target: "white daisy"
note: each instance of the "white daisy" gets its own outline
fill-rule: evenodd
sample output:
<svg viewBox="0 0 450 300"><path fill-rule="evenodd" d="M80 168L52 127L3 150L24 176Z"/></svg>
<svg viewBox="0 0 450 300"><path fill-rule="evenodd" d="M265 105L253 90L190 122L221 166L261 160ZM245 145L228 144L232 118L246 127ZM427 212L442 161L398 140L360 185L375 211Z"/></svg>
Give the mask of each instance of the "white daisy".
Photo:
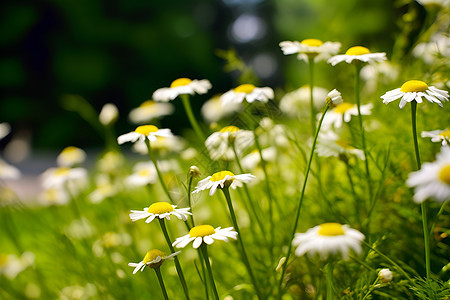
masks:
<svg viewBox="0 0 450 300"><path fill-rule="evenodd" d="M57 187L55 188L65 188L67 184L67 186L71 191L78 190L84 187L87 183L87 173L86 169L80 168L57 167L59 168L49 168L41 175L43 186L45 189Z"/></svg>
<svg viewBox="0 0 450 300"><path fill-rule="evenodd" d="M187 235L178 238L174 241L172 245L178 248L183 248L187 246L193 240L193 248L198 248L204 242L209 245L213 243L215 239L216 240L220 240L228 242L228 238L237 239L238 233L232 229L234 227L230 227L222 229L219 227L215 228L210 225L200 225L192 228Z"/></svg>
<svg viewBox="0 0 450 300"><path fill-rule="evenodd" d="M397 99L401 98L399 105L401 110L408 102L412 102L414 100L418 103L422 103L423 99L421 98L423 97L427 100L432 103L436 103L443 108L441 101L448 101L449 96L447 91L442 90L438 89L433 86L428 86L425 82L417 80L411 80L406 82L399 88L386 92L381 98L383 99L383 103L387 104Z"/></svg>
<svg viewBox="0 0 450 300"><path fill-rule="evenodd" d="M256 168L259 164L261 161L261 154L264 160L264 161L269 162L274 162L276 158L277 154L277 151L275 147L267 147L269 148L262 149L261 153L258 150L256 149L241 159L241 163L244 169L248 170L252 170Z"/></svg>
<svg viewBox="0 0 450 300"><path fill-rule="evenodd" d="M39 196L39 201L44 205L64 205L70 202L70 196L64 188L60 187L53 187L51 188L45 189Z"/></svg>
<svg viewBox="0 0 450 300"><path fill-rule="evenodd" d="M229 116L238 111L242 108L240 103L230 103L223 107L219 96L215 96L204 103L201 109L201 113L204 119L209 123L218 122L223 118Z"/></svg>
<svg viewBox="0 0 450 300"><path fill-rule="evenodd" d="M319 253L321 259L325 259L331 254L341 253L344 260L346 260L351 249L359 254L362 250L360 245L363 239L365 238L363 234L357 230L351 228L347 225L342 225L338 223L325 223L312 228L311 228L305 233L297 233L291 243L298 248L294 251L298 257L308 253L311 257Z"/></svg>
<svg viewBox="0 0 450 300"><path fill-rule="evenodd" d="M430 41L418 44L413 50L412 53L415 57L423 59L425 63L430 64L439 63L440 58L450 58L450 36L447 34L439 32L430 37Z"/></svg>
<svg viewBox="0 0 450 300"><path fill-rule="evenodd" d="M105 199L113 196L117 194L118 190L118 184L111 181L110 177L104 174L100 174L96 179L96 186L95 190L88 195L89 200L93 203L99 203L103 201Z"/></svg>
<svg viewBox="0 0 450 300"><path fill-rule="evenodd" d="M58 156L57 159L57 164L62 167L71 167L75 165L79 164L85 161L86 157L86 152L83 150L79 148L73 146L69 146L69 147L64 148Z"/></svg>
<svg viewBox="0 0 450 300"><path fill-rule="evenodd" d="M173 135L169 137L156 136L156 140L150 142L152 151L155 151L163 155L168 152L179 152L183 149L185 145L185 141L180 137ZM146 143L134 143L132 149L134 151L141 154L148 154L148 149Z"/></svg>
<svg viewBox="0 0 450 300"><path fill-rule="evenodd" d="M323 60L327 60L330 56L334 55L340 50L341 44L337 42L327 42L323 43L321 40L315 39L306 39L301 42L295 41L284 41L279 43L284 55L294 54L298 53L298 59L308 62L308 58L313 57L315 62Z"/></svg>
<svg viewBox="0 0 450 300"><path fill-rule="evenodd" d="M192 80L188 78L179 78L172 82L169 88L161 88L157 90L153 93L153 99L156 101L167 102L174 99L178 96L182 94L188 94L193 95L194 93L201 94L205 94L212 87L210 82L207 80Z"/></svg>
<svg viewBox="0 0 450 300"><path fill-rule="evenodd" d="M236 187L242 187L243 183L247 183L253 180L255 176L248 174L243 174L235 175L229 171L222 171L215 173L211 176L209 176L202 180L198 182L197 188L192 193L197 193L206 189L210 189L209 195L212 196L216 192L217 188L223 189L225 187L231 187L232 189L236 189Z"/></svg>
<svg viewBox="0 0 450 300"><path fill-rule="evenodd" d="M265 87L259 88L251 84L243 84L225 93L221 96L222 108L228 105L238 103L242 103L245 99L249 103L253 103L255 100L260 101L264 103L268 102L268 100L274 98L274 93L273 89L269 87Z"/></svg>
<svg viewBox="0 0 450 300"><path fill-rule="evenodd" d="M144 101L139 107L133 109L129 114L129 118L132 122L136 124L140 124L148 122L156 118L172 114L174 110L174 106L169 103L161 103L155 102L151 100Z"/></svg>
<svg viewBox="0 0 450 300"><path fill-rule="evenodd" d="M347 102L343 102L327 112L324 118L322 126L325 130L330 128L332 125L335 128L341 128L344 121L347 123L351 121L352 116L358 116L358 109L356 104L352 104ZM361 115L371 115L371 110L373 107L372 103L365 105L360 106ZM320 119L322 114L319 114L316 118Z"/></svg>
<svg viewBox="0 0 450 300"><path fill-rule="evenodd" d="M99 115L99 120L102 125L107 126L108 126L116 122L118 118L119 114L119 112L117 106L111 103L108 103L103 106Z"/></svg>
<svg viewBox="0 0 450 300"><path fill-rule="evenodd" d="M21 174L21 172L15 167L11 165L0 159L0 179L16 179L20 178Z"/></svg>
<svg viewBox="0 0 450 300"><path fill-rule="evenodd" d="M242 130L235 126L226 126L219 131L212 134L205 140L205 145L209 152L212 159L215 160L221 159L228 160L233 160L235 155L232 147L234 146L239 157L247 148L252 146L254 142L254 136L252 131Z"/></svg>
<svg viewBox="0 0 450 300"><path fill-rule="evenodd" d="M382 52L383 53L371 53L369 49L365 47L359 46L355 46L348 49L344 55L338 55L331 57L327 62L334 66L339 63L344 61L349 64L354 61L369 62L367 63L380 62L386 60L386 53Z"/></svg>
<svg viewBox="0 0 450 300"><path fill-rule="evenodd" d="M280 110L284 113L291 117L308 118L310 115L310 111L309 107L310 103L310 89L309 85L305 85L300 88L293 91L285 94L281 99L279 105ZM328 91L324 88L315 86L313 89L313 97L315 110L318 111L323 107L323 99L327 98Z"/></svg>
<svg viewBox="0 0 450 300"><path fill-rule="evenodd" d="M317 143L316 151L319 156L326 157L332 157L330 156L338 157L343 154L346 155L356 155L359 159L364 160L365 158L363 150L358 149L354 147L347 141L342 139L335 133L331 131L323 131L325 132L320 132Z"/></svg>
<svg viewBox="0 0 450 300"><path fill-rule="evenodd" d="M140 186L144 186L150 184L154 184L158 179L158 175L155 167L153 162L140 162L135 165L133 169L134 173L125 179L127 185L134 187Z"/></svg>
<svg viewBox="0 0 450 300"><path fill-rule="evenodd" d="M173 135L170 129L160 129L153 125L144 125L136 127L135 131L119 136L117 140L120 145L126 142L140 142L140 143L144 142L146 137L148 138L150 142L155 141L157 136L168 137L174 136Z"/></svg>
<svg viewBox="0 0 450 300"><path fill-rule="evenodd" d="M378 272L378 276L381 282L386 283L392 281L393 277L393 273L389 269L385 268L383 269L382 269Z"/></svg>
<svg viewBox="0 0 450 300"><path fill-rule="evenodd" d="M442 147L440 152L437 156L436 161L431 163L424 163L419 171L411 173L406 183L410 187L415 187L414 202L420 203L430 198L432 198L439 202L444 202L450 199L450 147Z"/></svg>
<svg viewBox="0 0 450 300"><path fill-rule="evenodd" d="M11 127L8 123L4 122L2 123L0 123L0 140L7 136L10 132L11 131Z"/></svg>
<svg viewBox="0 0 450 300"><path fill-rule="evenodd" d="M187 220L187 215L193 215L189 212L190 208L186 208L176 209L177 205L172 205L166 202L156 202L149 206L151 207L146 207L141 211L135 210L131 210L130 217L133 222L138 220L147 218L144 222L149 223L158 217L160 219L167 218L165 219L170 220L170 215L174 215L179 219L185 221Z"/></svg>
<svg viewBox="0 0 450 300"><path fill-rule="evenodd" d="M146 266L152 268L158 268L162 265L165 260L173 257L182 252L180 251L176 252L169 255L167 255L163 252L159 250L155 249L154 249L147 252L144 258L141 262L137 263L130 263L127 265L135 268L133 272L133 274L135 274L139 271L143 271L144 270Z"/></svg>
<svg viewBox="0 0 450 300"><path fill-rule="evenodd" d="M442 142L442 146L446 146L450 144L450 130L448 129L443 129L445 130L424 131L422 131L421 136L422 137L431 137L431 141L434 142Z"/></svg>
<svg viewBox="0 0 450 300"><path fill-rule="evenodd" d="M325 101L330 107L335 107L343 103L343 100L341 94L338 90L334 89L328 93L326 98Z"/></svg>

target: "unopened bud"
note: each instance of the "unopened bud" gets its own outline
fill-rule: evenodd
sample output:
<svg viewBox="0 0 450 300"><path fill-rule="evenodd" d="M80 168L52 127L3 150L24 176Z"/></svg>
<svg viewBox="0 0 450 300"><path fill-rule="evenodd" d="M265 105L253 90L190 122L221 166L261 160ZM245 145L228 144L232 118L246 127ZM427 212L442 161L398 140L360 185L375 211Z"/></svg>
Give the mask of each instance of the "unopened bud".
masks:
<svg viewBox="0 0 450 300"><path fill-rule="evenodd" d="M192 178L200 177L201 175L200 169L196 166L191 166L189 169L189 176L194 177Z"/></svg>

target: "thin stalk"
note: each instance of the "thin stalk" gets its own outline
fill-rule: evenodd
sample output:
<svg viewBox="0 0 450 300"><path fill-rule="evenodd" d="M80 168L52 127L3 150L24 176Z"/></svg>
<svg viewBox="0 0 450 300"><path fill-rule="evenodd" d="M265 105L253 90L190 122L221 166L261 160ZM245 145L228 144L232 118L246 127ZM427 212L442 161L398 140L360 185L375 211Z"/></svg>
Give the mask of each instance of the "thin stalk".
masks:
<svg viewBox="0 0 450 300"><path fill-rule="evenodd" d="M185 94L180 95L180 96L189 120L197 136L203 144L204 140L205 142L205 137L193 113L191 105L189 99L189 95Z"/></svg>
<svg viewBox="0 0 450 300"><path fill-rule="evenodd" d="M309 57L308 62L309 67L310 87L310 101L311 125L312 135L316 134L315 133L316 126L315 125L315 118L316 114L314 104L314 97L313 93L314 87L314 59L313 57Z"/></svg>
<svg viewBox="0 0 450 300"><path fill-rule="evenodd" d="M347 158L344 158L342 161L345 163L346 167L346 172L349 183L351 190L355 207L355 211L357 218L358 225L359 224L361 224L361 220L360 211L361 210L360 203L359 199L357 198L356 191L355 191L353 179L351 173L351 169L350 164Z"/></svg>
<svg viewBox="0 0 450 300"><path fill-rule="evenodd" d="M281 299L283 291L282 289L282 285L284 277L292 249L292 241L294 237L296 229L297 228L301 210L305 192L306 186L310 171L315 149L316 144L319 132L325 115L329 108L328 104L324 110L316 130L309 158L305 172L305 176L303 184L299 201L297 206L296 213L294 221L294 225L290 236L289 241L288 251L286 257L286 261L283 266L278 286L279 294L279 299Z"/></svg>
<svg viewBox="0 0 450 300"><path fill-rule="evenodd" d="M445 201L442 205L437 214L435 218L436 221L434 222L433 223L429 232L430 237L433 234L435 226L436 226L436 223L439 218L439 217L443 212L445 209L446 205L448 202L449 201Z"/></svg>
<svg viewBox="0 0 450 300"><path fill-rule="evenodd" d="M162 276L160 269L160 267L155 267L157 268L154 268L156 274L163 294L165 300L169 300L169 298L166 291Z"/></svg>
<svg viewBox="0 0 450 300"><path fill-rule="evenodd" d="M147 137L146 139L145 139L149 155L154 165L161 185L165 193L169 199L172 204L174 204L174 201L169 192L167 187L164 182L164 180L158 166L157 160L153 152L152 151L151 144Z"/></svg>
<svg viewBox="0 0 450 300"><path fill-rule="evenodd" d="M363 300L367 299L372 291L374 290L375 286L377 283L379 279L378 275L376 279L369 289L365 295L362 299Z"/></svg>
<svg viewBox="0 0 450 300"><path fill-rule="evenodd" d="M187 194L188 200L188 204L191 212L190 219L191 217L192 227L196 226L195 225L193 213L191 202L191 190L193 178L194 177L190 176L188 186Z"/></svg>
<svg viewBox="0 0 450 300"><path fill-rule="evenodd" d="M178 256L174 256L174 260L178 276L182 285L184 293L186 297L186 299L190 299L189 296L187 285L183 274L181 266L177 257ZM175 251L172 245L172 243L166 228L164 218L163 219L159 219L159 222L165 238L171 253L175 253Z"/></svg>
<svg viewBox="0 0 450 300"><path fill-rule="evenodd" d="M243 241L243 238L238 225L235 213L233 207L229 191L229 187L224 187L222 190L225 196L228 206L234 227L235 229L238 233L238 240L241 252L242 259L245 266L249 275L253 285L256 293L259 299L263 299L261 292L258 285L257 284L256 278L255 278L251 267L246 253Z"/></svg>
<svg viewBox="0 0 450 300"><path fill-rule="evenodd" d="M363 127L362 117L360 109L360 73L361 67L359 64L355 64L355 97L357 105L358 113L358 117L361 137L363 150L365 157L365 167L369 192L369 200L372 201L373 197L373 192L371 176L370 177L369 162L368 164L369 156L367 150L366 142L365 137L365 131Z"/></svg>
<svg viewBox="0 0 450 300"><path fill-rule="evenodd" d="M206 273L205 262L203 258L203 255L201 251L198 251L199 255L202 269L203 279L205 291L205 294L206 300L209 300L209 289L208 280L206 278Z"/></svg>
<svg viewBox="0 0 450 300"><path fill-rule="evenodd" d="M427 218L427 204L424 200L421 204L422 221L424 237L425 254L426 270L426 275L428 281L431 275L430 256L430 245L429 232ZM411 118L412 130L414 145L415 154L417 166L417 170L421 169L421 162L419 149L417 137L416 122L416 117L417 103L415 100L411 102Z"/></svg>
<svg viewBox="0 0 450 300"><path fill-rule="evenodd" d="M326 286L327 296L327 300L333 300L334 298L333 276L333 262L329 262L326 266Z"/></svg>
<svg viewBox="0 0 450 300"><path fill-rule="evenodd" d="M205 243L201 243L203 244L200 247L201 252L202 252L206 267L209 275L212 288L214 294L214 298L217 300L219 300L219 298L213 275L212 270L210 263L208 254L207 250L207 246Z"/></svg>

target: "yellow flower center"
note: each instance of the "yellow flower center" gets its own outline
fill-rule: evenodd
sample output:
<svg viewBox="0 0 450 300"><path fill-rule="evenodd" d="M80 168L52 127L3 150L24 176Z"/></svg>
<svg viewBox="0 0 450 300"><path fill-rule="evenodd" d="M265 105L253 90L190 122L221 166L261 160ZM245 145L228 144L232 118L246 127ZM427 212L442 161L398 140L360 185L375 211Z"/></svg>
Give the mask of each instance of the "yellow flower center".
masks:
<svg viewBox="0 0 450 300"><path fill-rule="evenodd" d="M55 172L55 176L67 176L70 170L70 168L66 167L59 167Z"/></svg>
<svg viewBox="0 0 450 300"><path fill-rule="evenodd" d="M138 175L142 177L146 177L149 176L150 173L149 170L143 169L145 170L140 170L138 173Z"/></svg>
<svg viewBox="0 0 450 300"><path fill-rule="evenodd" d="M341 224L337 223L326 223L319 225L319 229L318 234L324 236L334 236L343 235L345 234Z"/></svg>
<svg viewBox="0 0 450 300"><path fill-rule="evenodd" d="M350 103L345 102L336 106L333 111L337 113L343 114L345 112L350 109L354 107L354 104L350 104Z"/></svg>
<svg viewBox="0 0 450 300"><path fill-rule="evenodd" d="M242 84L234 89L235 92L238 93L243 93L250 94L255 88L255 86L251 84Z"/></svg>
<svg viewBox="0 0 450 300"><path fill-rule="evenodd" d="M335 142L337 143L336 144L345 149L356 149L350 145L348 141L343 140L339 140Z"/></svg>
<svg viewBox="0 0 450 300"><path fill-rule="evenodd" d="M200 225L192 228L189 232L190 237L202 237L214 234L215 233L215 229L210 225Z"/></svg>
<svg viewBox="0 0 450 300"><path fill-rule="evenodd" d="M428 89L428 85L425 82L417 80L412 80L405 82L401 87L401 91L406 93L409 92L423 92L427 90Z"/></svg>
<svg viewBox="0 0 450 300"><path fill-rule="evenodd" d="M224 179L227 175L231 176L235 176L234 175L232 172L228 171L222 171L215 173L211 176L210 181L219 181Z"/></svg>
<svg viewBox="0 0 450 300"><path fill-rule="evenodd" d="M177 79L171 83L170 87L173 88L181 86L185 86L192 82L192 80L188 78L181 78Z"/></svg>
<svg viewBox="0 0 450 300"><path fill-rule="evenodd" d="M450 130L447 130L443 131L443 132L439 134L439 136L445 139L450 139Z"/></svg>
<svg viewBox="0 0 450 300"><path fill-rule="evenodd" d="M440 180L448 185L450 185L450 164L446 164L440 171L439 174L439 178Z"/></svg>
<svg viewBox="0 0 450 300"><path fill-rule="evenodd" d="M143 263L146 264L154 260L159 256L161 257L161 261L160 261L157 263L153 263L149 265L147 265L151 268L155 268L161 266L164 260L162 258L166 255L162 251L155 249L148 251L143 260Z"/></svg>
<svg viewBox="0 0 450 300"><path fill-rule="evenodd" d="M173 206L166 202L157 202L150 205L150 206L147 210L148 213L157 214L162 214L166 213L171 212L174 210Z"/></svg>
<svg viewBox="0 0 450 300"><path fill-rule="evenodd" d="M70 154L78 151L79 148L73 146L69 146L69 147L64 148L61 153L64 154Z"/></svg>
<svg viewBox="0 0 450 300"><path fill-rule="evenodd" d="M145 108L150 107L155 105L155 102L151 100L146 100L148 101L144 101L140 106L141 108Z"/></svg>
<svg viewBox="0 0 450 300"><path fill-rule="evenodd" d="M305 39L300 43L308 46L317 47L318 47L322 45L324 43L321 40L317 39Z"/></svg>
<svg viewBox="0 0 450 300"><path fill-rule="evenodd" d="M227 126L223 128L219 131L222 133L227 132L233 133L236 132L240 130L238 127L234 126Z"/></svg>
<svg viewBox="0 0 450 300"><path fill-rule="evenodd" d="M158 131L158 127L157 127L153 125L145 125L141 126L138 126L135 130L135 132L142 134L146 136L147 136L151 133Z"/></svg>
<svg viewBox="0 0 450 300"><path fill-rule="evenodd" d="M360 46L355 46L348 49L345 54L348 55L352 55L352 56L368 54L370 53L370 50L368 48Z"/></svg>

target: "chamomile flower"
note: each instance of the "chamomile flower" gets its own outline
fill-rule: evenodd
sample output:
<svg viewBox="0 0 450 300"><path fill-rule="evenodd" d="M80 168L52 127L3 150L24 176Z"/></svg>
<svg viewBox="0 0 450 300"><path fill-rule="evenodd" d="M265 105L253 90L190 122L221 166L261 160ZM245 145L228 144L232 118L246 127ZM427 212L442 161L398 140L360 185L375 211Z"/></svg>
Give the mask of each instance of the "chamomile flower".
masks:
<svg viewBox="0 0 450 300"><path fill-rule="evenodd" d="M279 105L280 110L284 113L291 117L308 118L310 115L310 111L309 107L310 103L310 93L311 93L309 85L305 85L300 88L293 91L285 94L281 99ZM327 96L328 92L325 88L319 87L313 87L313 93L314 107L316 111L320 110L323 106L323 101Z"/></svg>
<svg viewBox="0 0 450 300"><path fill-rule="evenodd" d="M39 201L44 205L64 205L70 202L70 196L67 192L63 187L52 187L44 190L39 196Z"/></svg>
<svg viewBox="0 0 450 300"><path fill-rule="evenodd" d="M143 271L144 270L146 266L152 268L158 268L162 265L165 260L173 257L182 252L180 251L176 252L169 255L167 255L163 252L157 249L153 249L149 251L148 251L142 261L138 263L130 263L127 265L135 268L133 272L133 274L135 274L139 271Z"/></svg>
<svg viewBox="0 0 450 300"><path fill-rule="evenodd" d="M223 118L229 116L238 111L242 108L240 103L230 103L226 106L222 106L222 103L219 96L215 96L204 103L201 109L201 113L203 117L208 123L212 123L220 121Z"/></svg>
<svg viewBox="0 0 450 300"><path fill-rule="evenodd" d="M344 103L339 104L332 109L328 111L324 118L322 126L325 130L330 128L332 125L335 128L341 128L343 123L347 123L351 121L352 116L358 116L358 109L356 104L352 104L347 102L342 102ZM362 115L371 115L371 110L373 107L372 103L365 105L361 105L360 110ZM320 120L321 114L317 116Z"/></svg>
<svg viewBox="0 0 450 300"><path fill-rule="evenodd" d="M228 160L232 160L234 157L234 152L232 147L234 146L238 155L240 155L248 148L253 145L254 139L253 132L246 130L242 130L235 126L226 126L219 131L212 134L205 140L205 145L209 152L212 159L215 160L221 159Z"/></svg>
<svg viewBox="0 0 450 300"><path fill-rule="evenodd" d="M229 171L222 171L215 173L211 176L209 176L202 180L198 182L197 188L192 192L197 193L206 189L210 189L209 195L212 196L216 192L217 188L223 189L225 187L231 187L232 189L236 189L236 187L242 187L243 183L247 183L253 180L255 176L248 174L242 174L236 175Z"/></svg>
<svg viewBox="0 0 450 300"><path fill-rule="evenodd" d="M179 219L185 221L187 220L187 215L191 215L190 211L189 213L190 208L186 208L176 209L177 205L172 205L166 202L156 202L149 206L150 207L146 207L141 211L135 210L131 210L130 217L133 222L138 220L147 218L144 222L149 223L156 218L162 219L165 218L170 221L170 216L173 215Z"/></svg>
<svg viewBox="0 0 450 300"><path fill-rule="evenodd" d="M11 165L0 159L0 179L16 179L20 178L21 174L21 172L15 167Z"/></svg>
<svg viewBox="0 0 450 300"><path fill-rule="evenodd" d="M139 186L144 186L150 184L154 184L158 179L157 171L153 162L140 162L135 165L133 169L134 173L126 178L126 184L134 187Z"/></svg>
<svg viewBox="0 0 450 300"><path fill-rule="evenodd" d="M440 153L438 154L435 162L424 163L419 171L411 173L406 183L410 187L415 187L414 202L420 203L428 199L432 198L439 202L444 202L450 199L450 147L442 147Z"/></svg>
<svg viewBox="0 0 450 300"><path fill-rule="evenodd" d="M86 152L83 150L79 148L73 146L69 146L69 147L64 148L58 156L57 159L57 164L62 167L71 167L75 165L79 164L85 161L86 157Z"/></svg>
<svg viewBox="0 0 450 300"><path fill-rule="evenodd" d="M331 57L327 62L334 66L339 63L344 61L349 64L354 61L367 62L367 63L380 62L386 60L386 53L382 52L383 53L371 53L369 49L365 47L359 46L355 46L348 49L344 55L338 55Z"/></svg>
<svg viewBox="0 0 450 300"><path fill-rule="evenodd" d="M151 143L156 140L157 136L168 137L172 137L173 135L170 129L160 129L153 125L144 125L136 127L135 131L119 136L117 140L120 145L126 142L144 142L147 137Z"/></svg>
<svg viewBox="0 0 450 300"><path fill-rule="evenodd" d="M58 187L62 188L67 184L68 188L73 192L72 189L78 190L83 187L87 184L87 173L86 169L80 168L57 167L59 168L49 168L41 175L42 179L43 187L47 189L49 188Z"/></svg>
<svg viewBox="0 0 450 300"><path fill-rule="evenodd" d="M291 243L298 248L294 251L298 257L308 253L311 257L318 254L322 260L326 258L331 254L336 254L340 252L344 260L348 258L350 250L352 250L359 254L362 250L360 245L363 239L365 238L363 234L357 230L351 228L347 225L342 225L338 223L324 223L315 227L311 228L304 233L297 233Z"/></svg>
<svg viewBox="0 0 450 300"><path fill-rule="evenodd" d="M167 153L171 152L175 152L177 153L181 151L185 146L185 142L182 138L178 136L173 135L169 137L157 136L155 140L150 142L152 151L156 152L163 156ZM142 154L148 154L148 149L145 143L134 143L132 149L133 151Z"/></svg>
<svg viewBox="0 0 450 300"><path fill-rule="evenodd" d="M334 89L328 93L326 98L325 101L330 107L335 107L343 103L343 100L341 94L338 90Z"/></svg>
<svg viewBox="0 0 450 300"><path fill-rule="evenodd" d="M205 94L212 87L210 82L207 80L192 80L188 78L179 78L171 83L170 87L166 88L161 88L157 90L153 93L153 98L155 101L166 102L173 100L178 96L182 94L188 94L192 95L196 93L199 94Z"/></svg>
<svg viewBox="0 0 450 300"><path fill-rule="evenodd" d="M387 104L400 98L401 98L399 105L401 110L408 102L412 102L414 99L418 104L423 102L422 96L431 103L436 103L443 108L442 101L448 101L449 96L447 91L441 90L433 86L428 86L425 82L417 80L411 80L406 82L399 88L386 92L381 98L383 99L383 103Z"/></svg>
<svg viewBox="0 0 450 300"><path fill-rule="evenodd" d="M119 190L120 185L116 183L112 182L111 178L105 174L101 174L97 176L96 181L96 186L95 190L88 195L88 197L91 203L99 203L103 201L105 199L113 196L117 194Z"/></svg>
<svg viewBox="0 0 450 300"><path fill-rule="evenodd" d="M116 122L118 118L119 114L119 112L117 106L111 103L108 103L103 106L99 115L99 120L102 125L107 126L108 126Z"/></svg>
<svg viewBox="0 0 450 300"><path fill-rule="evenodd" d="M261 87L263 88L256 87L252 84L243 84L223 94L220 99L223 107L227 106L231 104L242 103L245 99L248 103L252 103L255 101L259 101L265 103L270 99L274 99L274 92L272 88L268 87Z"/></svg>
<svg viewBox="0 0 450 300"><path fill-rule="evenodd" d="M324 131L322 134L322 131L319 135L317 143L316 151L319 156L326 157L332 157L330 156L338 157L343 154L346 155L356 155L359 159L364 160L365 158L363 150L353 147L349 142L345 140L340 138L337 134L331 131Z"/></svg>
<svg viewBox="0 0 450 300"><path fill-rule="evenodd" d="M0 140L7 136L10 132L11 131L11 127L8 123L4 122L2 123L0 123Z"/></svg>
<svg viewBox="0 0 450 300"><path fill-rule="evenodd" d="M431 137L431 141L434 142L442 142L442 146L448 146L450 143L450 130L448 129L443 129L445 130L424 131L422 131L421 136L422 137Z"/></svg>
<svg viewBox="0 0 450 300"><path fill-rule="evenodd" d="M278 43L281 49L285 55L294 54L298 54L298 59L308 62L308 58L314 58L314 61L317 62L323 60L327 60L330 56L334 55L340 50L341 44L337 42L325 42L325 43L318 39L305 39L301 42L295 41L285 41Z"/></svg>
<svg viewBox="0 0 450 300"><path fill-rule="evenodd" d="M393 272L386 268L382 269L378 272L378 278L382 281L380 282L387 283L391 281L392 281L393 277Z"/></svg>
<svg viewBox="0 0 450 300"><path fill-rule="evenodd" d="M129 118L132 122L136 124L140 124L145 123L157 118L168 115L172 114L174 110L174 106L169 103L161 103L155 102L151 100L144 101L139 107L133 109L129 114Z"/></svg>
<svg viewBox="0 0 450 300"><path fill-rule="evenodd" d="M277 151L275 147L267 147L269 148L262 149L261 153L256 149L241 159L241 163L244 169L249 170L257 169L256 168L259 164L261 161L261 154L265 162L274 162L277 156Z"/></svg>
<svg viewBox="0 0 450 300"><path fill-rule="evenodd" d="M174 241L172 245L178 248L182 248L186 247L189 243L193 241L193 248L199 248L203 242L209 245L213 243L215 239L216 240L220 240L228 242L228 238L237 239L238 233L232 229L234 227L230 227L222 229L219 227L215 228L210 225L200 225L192 228L187 235L178 238Z"/></svg>

